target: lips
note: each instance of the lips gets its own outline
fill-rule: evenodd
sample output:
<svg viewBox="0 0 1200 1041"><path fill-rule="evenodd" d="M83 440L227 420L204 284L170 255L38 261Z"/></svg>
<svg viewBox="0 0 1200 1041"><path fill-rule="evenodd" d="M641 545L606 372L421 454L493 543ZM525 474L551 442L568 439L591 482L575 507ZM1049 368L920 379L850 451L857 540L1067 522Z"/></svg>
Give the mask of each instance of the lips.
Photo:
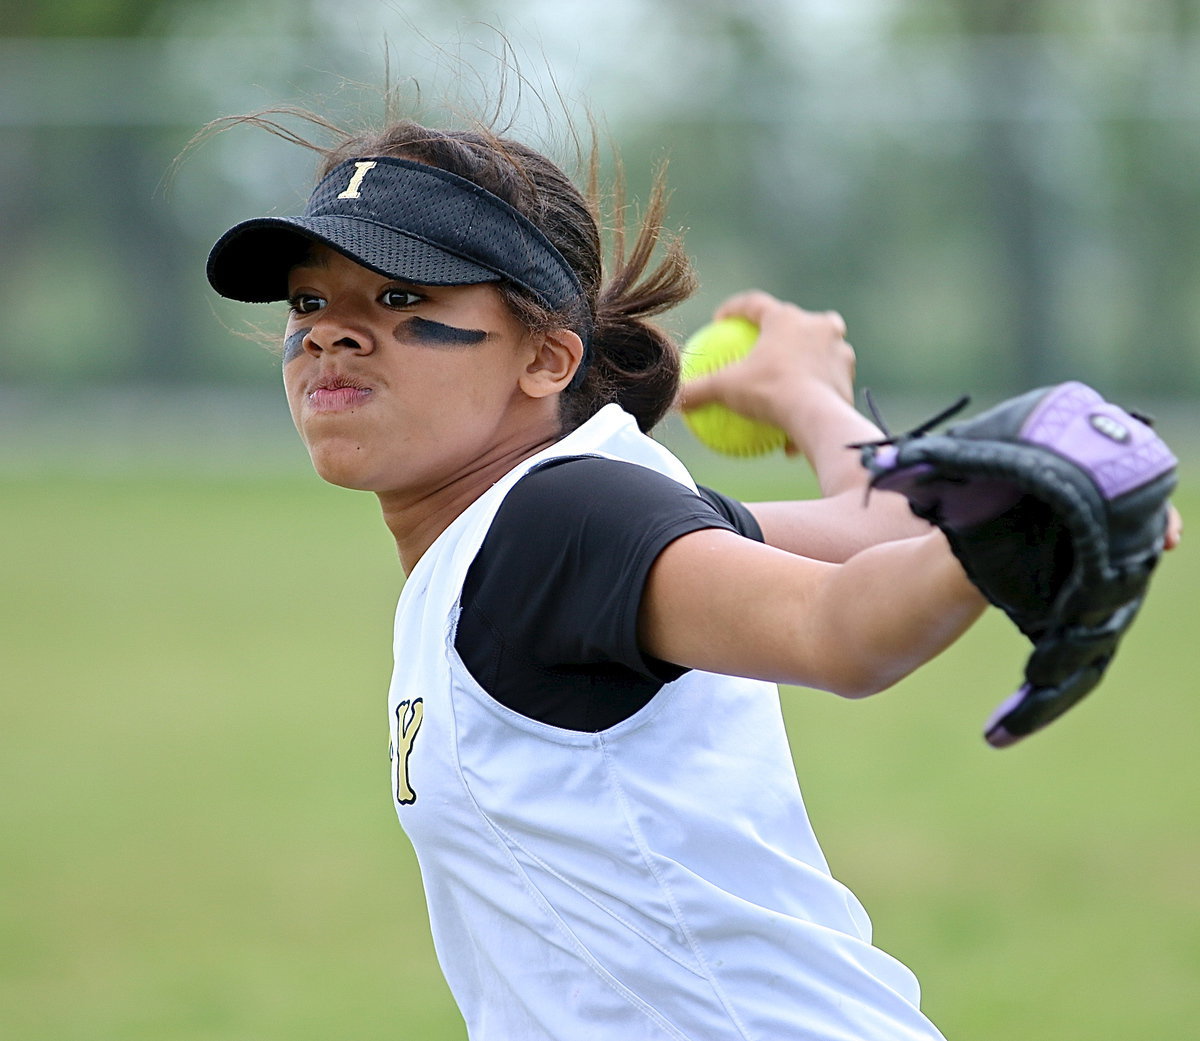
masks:
<svg viewBox="0 0 1200 1041"><path fill-rule="evenodd" d="M310 390L307 396L309 406L313 411L324 412L342 411L355 408L367 400L372 393L372 389L361 381L348 376L335 375L322 377Z"/></svg>

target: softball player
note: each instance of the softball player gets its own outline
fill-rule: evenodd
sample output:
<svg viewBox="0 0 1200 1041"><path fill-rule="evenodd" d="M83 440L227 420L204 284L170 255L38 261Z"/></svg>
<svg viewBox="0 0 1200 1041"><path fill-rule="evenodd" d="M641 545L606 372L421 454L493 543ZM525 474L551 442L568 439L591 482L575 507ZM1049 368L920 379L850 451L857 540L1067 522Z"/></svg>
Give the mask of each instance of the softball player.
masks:
<svg viewBox="0 0 1200 1041"><path fill-rule="evenodd" d="M689 295L693 280L678 242L660 240L661 193L627 255L605 274L593 208L555 164L522 144L480 132L439 132L405 122L330 149L304 215L249 220L229 230L212 249L207 275L217 292L240 301L290 301L282 371L293 418L318 473L333 484L376 492L407 575L395 618L395 666L388 705L394 806L420 862L438 957L474 1041L809 1039L876 1041L941 1037L920 1011L917 983L906 968L872 944L870 922L854 896L831 876L806 815L785 735L775 682L806 685L857 698L886 687L946 647L984 606L939 535L913 519L899 496L879 495L863 508L863 474L844 444L879 434L852 406L853 355L838 315L809 313L758 292L731 297L719 314L742 314L761 326L760 344L748 360L688 389L688 404L713 399L782 427L817 472L824 494L818 501L745 505L697 485L679 461L646 434L678 398L678 349L649 319Z"/></svg>

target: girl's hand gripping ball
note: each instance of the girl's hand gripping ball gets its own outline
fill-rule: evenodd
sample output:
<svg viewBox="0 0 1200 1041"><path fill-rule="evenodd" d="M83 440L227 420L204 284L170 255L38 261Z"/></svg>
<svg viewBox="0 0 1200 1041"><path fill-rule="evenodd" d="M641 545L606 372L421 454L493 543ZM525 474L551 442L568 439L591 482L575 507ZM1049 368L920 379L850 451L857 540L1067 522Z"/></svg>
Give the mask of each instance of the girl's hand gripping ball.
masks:
<svg viewBox="0 0 1200 1041"><path fill-rule="evenodd" d="M714 450L728 455L746 457L764 454L783 447L787 439L784 431L772 425L744 417L718 402L711 402L683 412L684 420L695 436L703 443ZM682 371L685 380L690 380L737 361L750 351L758 337L758 327L744 318L730 317L709 323L695 332L684 345Z"/></svg>

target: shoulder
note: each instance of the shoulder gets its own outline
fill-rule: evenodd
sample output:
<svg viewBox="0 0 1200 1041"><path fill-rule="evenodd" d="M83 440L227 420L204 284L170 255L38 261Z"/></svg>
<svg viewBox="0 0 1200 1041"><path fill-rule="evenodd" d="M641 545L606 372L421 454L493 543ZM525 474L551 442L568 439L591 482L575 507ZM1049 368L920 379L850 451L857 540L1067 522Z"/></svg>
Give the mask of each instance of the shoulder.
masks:
<svg viewBox="0 0 1200 1041"><path fill-rule="evenodd" d="M702 528L741 530L732 519L740 511L753 523L744 505L693 488L646 466L605 457L585 456L559 459L524 476L507 494L465 578L455 644L468 670L492 697L523 715L570 729L593 731L606 728L636 711L664 684L686 671L642 653L636 625L647 574L660 552L675 539Z"/></svg>
<svg viewBox="0 0 1200 1041"><path fill-rule="evenodd" d="M763 535L750 511L741 503L708 488L693 489L662 473L636 463L596 456L560 459L527 473L514 487L501 506L492 530L501 534L512 525L523 534L550 529L561 534L576 524L601 527L610 532L633 527L646 534L660 524L707 525L726 527L760 541Z"/></svg>

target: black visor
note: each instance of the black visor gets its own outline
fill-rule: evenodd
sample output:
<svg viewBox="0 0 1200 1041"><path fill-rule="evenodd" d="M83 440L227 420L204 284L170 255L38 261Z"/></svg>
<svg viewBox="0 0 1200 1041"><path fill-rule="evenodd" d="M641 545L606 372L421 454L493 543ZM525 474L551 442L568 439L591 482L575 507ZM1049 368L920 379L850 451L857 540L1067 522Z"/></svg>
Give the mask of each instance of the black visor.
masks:
<svg viewBox="0 0 1200 1041"><path fill-rule="evenodd" d="M213 247L206 266L210 283L220 295L244 302L267 302L287 299L289 270L304 259L313 242L321 242L383 276L422 285L461 285L507 280L533 293L544 306L557 311L582 302L584 295L577 276L558 251L532 223L504 201L470 181L427 164L387 157L348 160L338 166L316 187L302 216L252 219L232 227Z"/></svg>

